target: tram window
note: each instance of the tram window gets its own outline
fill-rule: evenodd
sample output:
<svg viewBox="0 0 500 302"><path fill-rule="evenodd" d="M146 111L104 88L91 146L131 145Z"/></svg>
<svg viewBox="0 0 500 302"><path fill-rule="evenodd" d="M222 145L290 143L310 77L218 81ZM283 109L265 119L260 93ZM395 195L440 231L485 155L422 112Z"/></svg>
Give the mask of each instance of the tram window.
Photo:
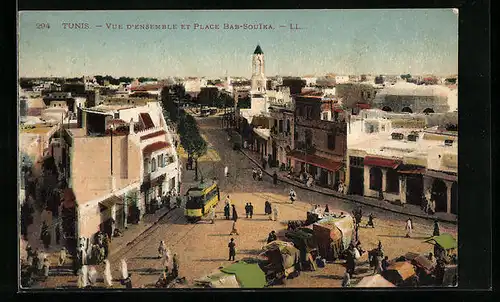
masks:
<svg viewBox="0 0 500 302"><path fill-rule="evenodd" d="M203 196L188 196L188 198L186 204L186 208L189 209L197 209L201 207Z"/></svg>
<svg viewBox="0 0 500 302"><path fill-rule="evenodd" d="M215 189L211 191L206 194L205 202L209 202L212 199L217 195L217 190Z"/></svg>

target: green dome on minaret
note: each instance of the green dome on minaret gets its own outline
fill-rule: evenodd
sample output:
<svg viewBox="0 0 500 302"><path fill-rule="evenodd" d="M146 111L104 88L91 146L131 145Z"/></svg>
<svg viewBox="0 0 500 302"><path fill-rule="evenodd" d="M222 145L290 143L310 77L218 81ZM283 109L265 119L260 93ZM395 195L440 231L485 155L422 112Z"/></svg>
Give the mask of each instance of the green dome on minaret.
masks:
<svg viewBox="0 0 500 302"><path fill-rule="evenodd" d="M254 54L263 54L263 52L260 46L261 45L257 45L256 50L255 48Z"/></svg>

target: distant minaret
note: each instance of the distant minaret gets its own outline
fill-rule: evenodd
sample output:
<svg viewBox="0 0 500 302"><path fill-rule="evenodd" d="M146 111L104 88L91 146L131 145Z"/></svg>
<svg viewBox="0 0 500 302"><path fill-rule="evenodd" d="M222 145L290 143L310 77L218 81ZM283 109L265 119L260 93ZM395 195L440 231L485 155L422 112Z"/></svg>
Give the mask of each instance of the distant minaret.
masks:
<svg viewBox="0 0 500 302"><path fill-rule="evenodd" d="M264 54L260 46L261 45L257 45L252 57L252 68L251 87L252 93L265 93L266 89L267 80L264 73Z"/></svg>

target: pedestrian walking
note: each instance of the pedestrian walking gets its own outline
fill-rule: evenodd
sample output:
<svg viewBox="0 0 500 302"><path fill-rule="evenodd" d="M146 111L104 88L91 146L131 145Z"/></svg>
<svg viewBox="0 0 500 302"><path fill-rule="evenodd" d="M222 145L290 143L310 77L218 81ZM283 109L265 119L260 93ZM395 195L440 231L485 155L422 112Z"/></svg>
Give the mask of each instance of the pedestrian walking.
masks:
<svg viewBox="0 0 500 302"><path fill-rule="evenodd" d="M132 282L131 278L132 274L130 274L122 281L122 285L126 285L124 286L128 289L132 289L133 288L132 283Z"/></svg>
<svg viewBox="0 0 500 302"><path fill-rule="evenodd" d="M263 180L263 171L260 169L258 169L258 180L261 181Z"/></svg>
<svg viewBox="0 0 500 302"><path fill-rule="evenodd" d="M60 252L58 264L59 266L63 266L65 263L67 255L67 251L65 247L62 247L61 251Z"/></svg>
<svg viewBox="0 0 500 302"><path fill-rule="evenodd" d="M294 190L293 189L292 187L289 192L289 195L291 203L293 203L296 199L296 194Z"/></svg>
<svg viewBox="0 0 500 302"><path fill-rule="evenodd" d="M253 180L256 180L257 176L257 171L255 167L253 168L252 169L252 174Z"/></svg>
<svg viewBox="0 0 500 302"><path fill-rule="evenodd" d="M174 254L172 260L172 273L174 278L177 278L179 274L179 261L177 255L178 254Z"/></svg>
<svg viewBox="0 0 500 302"><path fill-rule="evenodd" d="M227 195L225 200L225 204L231 205L232 203L231 202L230 197L231 196Z"/></svg>
<svg viewBox="0 0 500 302"><path fill-rule="evenodd" d="M122 259L121 262L121 274L122 280L125 280L128 276L128 270L127 266L126 259Z"/></svg>
<svg viewBox="0 0 500 302"><path fill-rule="evenodd" d="M245 208L246 218L249 218L250 209L249 207L249 203L246 203Z"/></svg>
<svg viewBox="0 0 500 302"><path fill-rule="evenodd" d="M430 207L429 211L431 215L434 215L435 213L435 209L436 205L435 204L435 200L433 199L431 199L430 203Z"/></svg>
<svg viewBox="0 0 500 302"><path fill-rule="evenodd" d="M232 206L232 220L236 222L238 218L238 216L234 203Z"/></svg>
<svg viewBox="0 0 500 302"><path fill-rule="evenodd" d="M50 265L50 261L47 255L46 255L43 261L43 276L45 281L47 279L49 275Z"/></svg>
<svg viewBox="0 0 500 302"><path fill-rule="evenodd" d="M107 287L112 287L112 277L110 263L108 259L104 259L105 267L103 276L104 278L104 282L106 286Z"/></svg>
<svg viewBox="0 0 500 302"><path fill-rule="evenodd" d="M276 186L278 182L278 176L276 171L274 171L273 176L273 182L274 186Z"/></svg>
<svg viewBox="0 0 500 302"><path fill-rule="evenodd" d="M47 223L44 221L42 224L41 230L41 234L40 238L42 241L45 248L48 249L51 241L51 236Z"/></svg>
<svg viewBox="0 0 500 302"><path fill-rule="evenodd" d="M273 220L276 221L278 220L278 210L277 205L274 205L273 210Z"/></svg>
<svg viewBox="0 0 500 302"><path fill-rule="evenodd" d="M95 287L95 286L97 282L97 278L98 274L96 269L94 266L90 266L89 270L88 271L88 286L91 287Z"/></svg>
<svg viewBox="0 0 500 302"><path fill-rule="evenodd" d="M179 193L177 193L176 196L176 204L177 208L180 208L182 204L182 199Z"/></svg>
<svg viewBox="0 0 500 302"><path fill-rule="evenodd" d="M435 220L434 221L433 236L438 236L440 235L440 231L439 227L438 222L439 221Z"/></svg>
<svg viewBox="0 0 500 302"><path fill-rule="evenodd" d="M44 261L46 257L45 253L43 252L39 252L38 255L37 266L37 270L38 274L41 274L43 269Z"/></svg>
<svg viewBox="0 0 500 302"><path fill-rule="evenodd" d="M88 267L85 265L83 265L78 271L78 280L77 282L78 288L86 288L88 284Z"/></svg>
<svg viewBox="0 0 500 302"><path fill-rule="evenodd" d="M267 243L269 243L273 241L277 240L277 236L274 230L270 232L268 236Z"/></svg>
<svg viewBox="0 0 500 302"><path fill-rule="evenodd" d="M215 208L213 206L210 210L210 216L211 224L214 224L216 216Z"/></svg>
<svg viewBox="0 0 500 302"><path fill-rule="evenodd" d="M266 200L265 203L265 214L267 215L271 215L272 213L271 203L270 202Z"/></svg>
<svg viewBox="0 0 500 302"><path fill-rule="evenodd" d="M164 257L166 250L166 246L164 241L162 240L161 239L158 249L158 259L162 259L160 258Z"/></svg>
<svg viewBox="0 0 500 302"><path fill-rule="evenodd" d="M253 207L252 203L249 203L249 214L250 218L253 218L254 207Z"/></svg>
<svg viewBox="0 0 500 302"><path fill-rule="evenodd" d="M383 260L382 261L381 265L382 271L386 271L388 269L389 265L388 256L385 256Z"/></svg>
<svg viewBox="0 0 500 302"><path fill-rule="evenodd" d="M405 230L406 228L406 233L405 237L408 238L410 238L413 228L413 226L411 218L407 218L409 219L406 221Z"/></svg>
<svg viewBox="0 0 500 302"><path fill-rule="evenodd" d="M375 262L374 273L372 274L378 274L382 273L382 260L383 260L381 255L379 254L378 253L375 257Z"/></svg>
<svg viewBox="0 0 500 302"><path fill-rule="evenodd" d="M324 214L325 213L329 213L329 208L327 203L325 206Z"/></svg>
<svg viewBox="0 0 500 302"><path fill-rule="evenodd" d="M354 275L355 269L355 256L354 245L352 244L350 244L348 249L347 250L346 255L346 259L347 271L351 276Z"/></svg>
<svg viewBox="0 0 500 302"><path fill-rule="evenodd" d="M225 166L224 171L225 178L226 177L228 177L229 173L229 171L228 166Z"/></svg>
<svg viewBox="0 0 500 302"><path fill-rule="evenodd" d="M26 247L26 262L27 266L31 266L33 262L33 251L30 245L28 244Z"/></svg>
<svg viewBox="0 0 500 302"><path fill-rule="evenodd" d="M237 230L237 225L235 220L232 225L232 229L230 234L228 235L235 235L233 234L239 235L238 231Z"/></svg>
<svg viewBox="0 0 500 302"><path fill-rule="evenodd" d="M370 226L373 228L374 228L373 218L374 218L373 214L371 212L368 217L369 220L368 221L366 225L367 227Z"/></svg>
<svg viewBox="0 0 500 302"><path fill-rule="evenodd" d="M224 207L224 215L227 221L228 220L230 219L230 208L229 204L226 204Z"/></svg>
<svg viewBox="0 0 500 302"><path fill-rule="evenodd" d="M342 287L350 287L350 275L348 271L346 269L346 273L345 271L342 283Z"/></svg>
<svg viewBox="0 0 500 302"><path fill-rule="evenodd" d="M229 253L229 261L235 261L236 250L235 247L236 246L234 242L234 238L231 238L229 244L228 243Z"/></svg>

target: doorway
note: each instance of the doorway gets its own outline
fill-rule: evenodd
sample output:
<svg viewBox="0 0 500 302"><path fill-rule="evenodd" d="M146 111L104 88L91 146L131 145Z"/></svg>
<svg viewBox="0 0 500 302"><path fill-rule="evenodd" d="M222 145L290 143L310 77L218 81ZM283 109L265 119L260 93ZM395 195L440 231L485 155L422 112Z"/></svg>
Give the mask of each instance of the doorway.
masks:
<svg viewBox="0 0 500 302"><path fill-rule="evenodd" d="M447 187L443 180L437 179L435 179L432 185L432 192L431 196L435 201L435 211L438 212L446 212L447 210Z"/></svg>
<svg viewBox="0 0 500 302"><path fill-rule="evenodd" d="M423 189L423 176L418 174L411 174L407 176L406 181L407 181L406 188L406 202L410 204L421 206L422 201Z"/></svg>
<svg viewBox="0 0 500 302"><path fill-rule="evenodd" d="M353 167L351 165L350 170L350 177L349 190L349 194L363 196L364 190L364 170L363 168Z"/></svg>
<svg viewBox="0 0 500 302"><path fill-rule="evenodd" d="M458 213L458 184L457 182L453 182L451 192L451 213L457 215Z"/></svg>

